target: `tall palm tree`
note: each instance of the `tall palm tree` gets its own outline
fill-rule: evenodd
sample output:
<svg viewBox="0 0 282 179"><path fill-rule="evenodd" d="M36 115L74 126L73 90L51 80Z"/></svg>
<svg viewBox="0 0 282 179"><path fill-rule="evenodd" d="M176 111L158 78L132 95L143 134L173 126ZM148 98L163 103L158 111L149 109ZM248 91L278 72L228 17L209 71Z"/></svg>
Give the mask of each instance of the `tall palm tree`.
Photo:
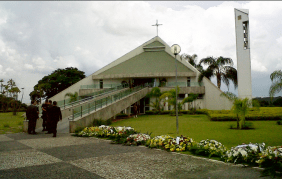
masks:
<svg viewBox="0 0 282 179"><path fill-rule="evenodd" d="M203 74L200 75L198 80L201 82L204 76L210 79L212 76L216 76L217 80L217 87L220 88L221 86L221 81L223 81L227 86L229 89L229 80L230 80L234 83L235 89L236 89L238 85L237 78L237 70L231 66L233 66L233 60L230 58L225 58L221 56L217 58L211 57L209 57L201 59L199 63L200 65L203 64L208 65L208 68L201 73Z"/></svg>
<svg viewBox="0 0 282 179"><path fill-rule="evenodd" d="M202 72L203 68L201 64L197 64L197 58L198 56L196 54L190 55L183 53L185 54L183 54L180 56L181 60L185 60L197 69L198 69L198 71Z"/></svg>
<svg viewBox="0 0 282 179"><path fill-rule="evenodd" d="M269 90L269 94L271 98L276 94L280 92L282 89L282 72L281 70L277 70L273 72L270 76L271 82L272 80L272 85L271 85Z"/></svg>

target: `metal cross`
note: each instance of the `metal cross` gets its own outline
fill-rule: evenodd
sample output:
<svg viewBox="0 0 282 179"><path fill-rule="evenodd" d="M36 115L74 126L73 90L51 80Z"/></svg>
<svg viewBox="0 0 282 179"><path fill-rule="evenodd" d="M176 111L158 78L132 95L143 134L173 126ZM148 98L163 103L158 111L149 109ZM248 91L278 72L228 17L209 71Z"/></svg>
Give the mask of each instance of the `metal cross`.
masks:
<svg viewBox="0 0 282 179"><path fill-rule="evenodd" d="M157 37L158 35L158 26L163 24L158 24L158 20L156 20L156 24L151 26L156 26L157 28Z"/></svg>

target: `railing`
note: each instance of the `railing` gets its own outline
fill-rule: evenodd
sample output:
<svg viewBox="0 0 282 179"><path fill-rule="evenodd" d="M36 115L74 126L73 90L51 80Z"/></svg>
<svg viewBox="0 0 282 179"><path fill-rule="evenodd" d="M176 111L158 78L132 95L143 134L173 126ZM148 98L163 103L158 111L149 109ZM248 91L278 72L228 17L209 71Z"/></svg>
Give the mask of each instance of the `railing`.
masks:
<svg viewBox="0 0 282 179"><path fill-rule="evenodd" d="M84 98L79 97L79 99L73 102L70 102L70 99L67 99L60 101L57 102L58 106L62 108L66 108L66 107L75 105L79 103L84 102L103 95L114 92L115 91L119 91L117 90L123 89L128 87L128 85L122 85L112 88L110 88L99 91L92 93L88 94L87 93L88 97L82 97Z"/></svg>
<svg viewBox="0 0 282 179"><path fill-rule="evenodd" d="M199 86L203 86L203 83L201 82L177 82L177 85L180 87L186 87ZM175 87L175 82L168 82L164 84L163 82L162 87Z"/></svg>
<svg viewBox="0 0 282 179"><path fill-rule="evenodd" d="M82 85L81 84L80 89L100 89L100 85L94 84L90 85ZM104 82L103 87L104 88L114 88L121 85L120 83L112 84L105 84Z"/></svg>
<svg viewBox="0 0 282 179"><path fill-rule="evenodd" d="M113 103L116 101L121 99L122 98L147 87L152 87L152 84L147 83L142 85L134 87L134 88L123 91L113 95L110 95L104 98L82 105L73 109L72 120L77 119L75 118L81 117L86 114L96 110Z"/></svg>

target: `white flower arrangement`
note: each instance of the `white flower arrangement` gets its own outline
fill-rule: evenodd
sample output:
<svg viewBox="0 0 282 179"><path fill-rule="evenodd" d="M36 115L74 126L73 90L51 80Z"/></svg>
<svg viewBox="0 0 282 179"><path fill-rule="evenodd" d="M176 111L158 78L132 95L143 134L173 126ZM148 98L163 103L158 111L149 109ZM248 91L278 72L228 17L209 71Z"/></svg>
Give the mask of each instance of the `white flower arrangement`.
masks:
<svg viewBox="0 0 282 179"><path fill-rule="evenodd" d="M254 144L250 143L251 144L245 144L239 145L235 147L232 147L230 150L226 151L225 155L222 155L222 157L226 162L241 163L253 163L258 159L259 155L259 153L263 151L265 147L265 143L257 144L259 143Z"/></svg>
<svg viewBox="0 0 282 179"><path fill-rule="evenodd" d="M194 153L199 154L208 155L209 157L214 156L219 156L219 157L223 155L226 151L227 150L225 146L221 143L215 140L211 140L207 139L208 140L203 140L198 143L196 147L196 149L194 146L193 151Z"/></svg>

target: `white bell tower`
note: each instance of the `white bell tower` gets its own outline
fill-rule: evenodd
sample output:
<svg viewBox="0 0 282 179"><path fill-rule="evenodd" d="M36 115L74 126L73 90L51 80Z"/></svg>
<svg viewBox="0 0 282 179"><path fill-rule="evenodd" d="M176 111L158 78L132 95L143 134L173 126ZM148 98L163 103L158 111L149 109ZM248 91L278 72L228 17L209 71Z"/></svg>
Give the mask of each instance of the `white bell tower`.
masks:
<svg viewBox="0 0 282 179"><path fill-rule="evenodd" d="M236 41L237 63L237 68L238 90L238 94L240 99L247 98L252 99L252 90L251 69L250 48L250 42L249 21L249 10L247 9L238 9L234 8L235 14L235 25Z"/></svg>

